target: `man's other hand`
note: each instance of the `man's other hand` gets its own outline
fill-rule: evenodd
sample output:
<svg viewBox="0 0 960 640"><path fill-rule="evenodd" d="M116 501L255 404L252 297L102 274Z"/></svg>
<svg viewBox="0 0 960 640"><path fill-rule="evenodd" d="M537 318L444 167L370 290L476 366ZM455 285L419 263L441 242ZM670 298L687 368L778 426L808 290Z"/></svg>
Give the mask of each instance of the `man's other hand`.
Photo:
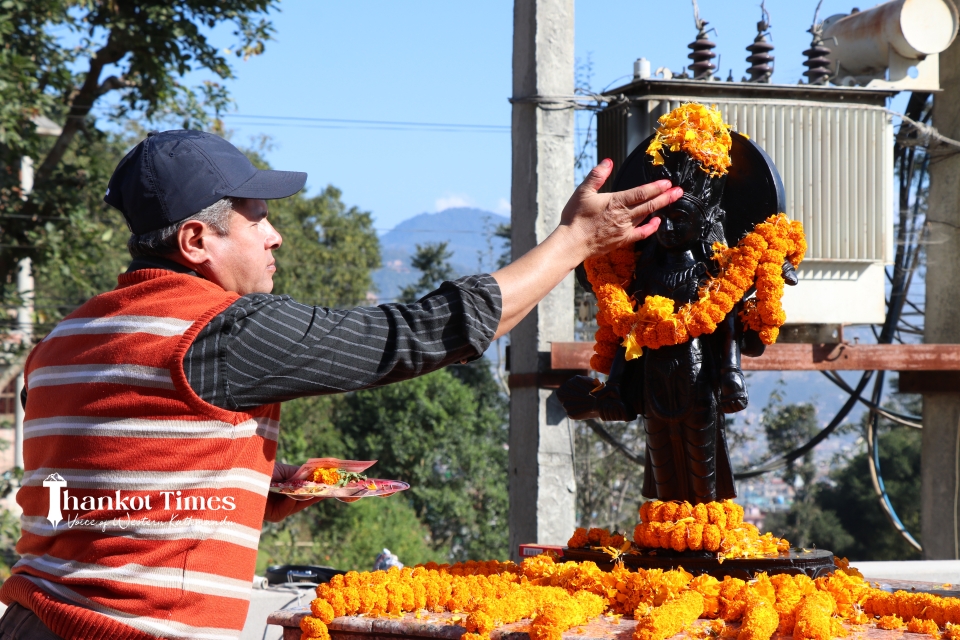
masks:
<svg viewBox="0 0 960 640"><path fill-rule="evenodd" d="M264 520L270 522L279 522L286 517L302 510L324 499L320 497L307 500L296 500L278 493L272 492L268 494ZM292 478L299 468L299 466L276 462L270 482L283 482Z"/></svg>

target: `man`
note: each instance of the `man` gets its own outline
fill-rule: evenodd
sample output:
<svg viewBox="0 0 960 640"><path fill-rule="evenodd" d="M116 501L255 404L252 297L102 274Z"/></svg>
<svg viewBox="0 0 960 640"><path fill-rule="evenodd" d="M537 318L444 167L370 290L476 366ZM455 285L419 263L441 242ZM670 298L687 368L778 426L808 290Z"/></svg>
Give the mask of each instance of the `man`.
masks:
<svg viewBox="0 0 960 640"><path fill-rule="evenodd" d="M26 366L23 485L16 498L23 509L20 559L0 591L0 598L10 606L0 625L0 638L237 638L244 624L262 520L276 521L311 504L268 493L269 480L288 477L292 469L275 463L280 401L303 396L348 391L404 380L480 356L492 340L508 332L582 260L651 235L660 223L656 217L638 227L652 213L682 195L667 180L613 195L596 192L613 169L609 160L594 169L564 208L560 225L542 244L498 272L449 281L414 304L338 310L307 306L271 293L280 236L269 222L267 200L292 196L305 185L304 173L256 170L239 150L214 135L193 131L153 132L119 163L104 200L122 212L132 232L128 246L134 259L115 290L96 296L58 325L31 353Z"/></svg>

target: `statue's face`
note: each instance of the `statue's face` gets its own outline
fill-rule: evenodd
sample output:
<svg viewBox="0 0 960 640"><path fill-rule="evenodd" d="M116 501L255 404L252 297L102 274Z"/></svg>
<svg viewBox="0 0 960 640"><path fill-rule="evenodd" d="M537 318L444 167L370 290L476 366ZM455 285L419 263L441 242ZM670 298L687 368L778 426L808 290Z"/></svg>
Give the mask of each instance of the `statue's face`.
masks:
<svg viewBox="0 0 960 640"><path fill-rule="evenodd" d="M656 233L659 244L668 249L685 247L700 237L701 233L701 214L698 208L691 202L682 198L658 212L661 223Z"/></svg>

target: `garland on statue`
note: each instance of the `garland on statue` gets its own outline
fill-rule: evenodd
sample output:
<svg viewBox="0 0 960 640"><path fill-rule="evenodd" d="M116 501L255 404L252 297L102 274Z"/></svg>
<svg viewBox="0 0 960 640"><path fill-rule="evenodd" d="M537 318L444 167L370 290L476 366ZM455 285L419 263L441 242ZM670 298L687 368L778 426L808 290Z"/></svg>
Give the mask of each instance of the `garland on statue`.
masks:
<svg viewBox="0 0 960 640"><path fill-rule="evenodd" d="M633 640L664 640L687 629L696 637L733 638L740 640L769 640L773 634L792 635L795 640L829 640L849 635L843 623L901 630L906 620L907 630L949 640L960 640L960 599L913 592L889 593L873 587L844 560L836 560L837 572L814 580L804 575L768 575L761 572L750 582L728 577L720 581L708 575L694 576L684 570L628 570L619 562L607 573L591 562L558 562L544 554L518 564L494 561L444 565L430 563L424 566L367 573L349 572L317 587L317 598L311 602L311 615L302 618L302 639L329 639L328 625L337 617L361 614L372 617L398 618L409 612L419 619L430 613L454 612L450 621L468 629L460 640L487 640L494 629L519 620L531 620L527 629L532 640L561 640L563 633L603 614L616 624L621 616L633 616L637 621ZM698 618L710 621L697 630L689 627ZM739 629L727 625L740 622Z"/></svg>
<svg viewBox="0 0 960 640"><path fill-rule="evenodd" d="M643 347L656 348L684 343L693 337L712 333L753 285L757 288L756 297L746 301L741 316L745 326L758 332L764 344L773 344L786 318L781 305L783 290L782 267L786 259L796 268L807 250L801 222L788 220L782 212L759 224L733 248L715 242L713 258L718 264L721 272L700 288L698 300L675 309L674 300L660 296L647 296L640 308L634 309L635 302L626 292L635 270L635 258L631 249L621 249L587 260L584 266L598 303L596 344L590 367L597 371L608 374L618 348L624 345L628 360L640 357Z"/></svg>
<svg viewBox="0 0 960 640"><path fill-rule="evenodd" d="M636 262L632 249L624 248L586 261L584 266L598 302L596 344L590 367L601 373L608 373L619 346L625 346L627 360L640 357L643 347L655 348L683 343L693 337L712 333L751 287L757 285L757 297L746 302L741 317L746 327L757 331L765 344L773 344L786 318L780 303L783 291L781 268L786 258L797 267L807 249L801 222L788 220L782 213L760 224L733 248L715 242L713 259L720 264L720 274L700 289L698 301L676 308L673 301L663 296L648 296L639 308L625 291L633 278ZM656 133L646 151L655 166L664 164L662 149L685 153L699 163L700 168L715 178L726 174L730 166L731 125L724 123L720 110L689 102L660 117Z"/></svg>

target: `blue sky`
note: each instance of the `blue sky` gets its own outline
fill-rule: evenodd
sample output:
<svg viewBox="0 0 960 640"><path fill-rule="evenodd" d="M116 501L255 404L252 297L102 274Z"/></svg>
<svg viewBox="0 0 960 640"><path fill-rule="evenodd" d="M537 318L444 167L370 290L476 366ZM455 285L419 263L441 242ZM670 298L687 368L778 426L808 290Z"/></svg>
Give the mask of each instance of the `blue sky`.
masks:
<svg viewBox="0 0 960 640"><path fill-rule="evenodd" d="M343 190L344 202L372 212L380 229L386 229L411 216L452 206L473 206L505 214L509 212L510 176L510 111L513 1L458 2L422 0L416 2L284 0L273 19L277 34L261 57L234 64L237 78L229 83L237 110L225 119L236 143L246 144L265 133L273 142L267 156L275 168L308 171L311 194L331 183ZM576 58L592 61L594 90L624 83L636 57L648 57L654 69L662 65L679 72L688 62L686 45L696 37L690 1L656 2L649 0L577 0L576 5ZM732 67L736 79L746 74L745 46L753 40L761 11L756 0L700 0L701 15L714 28L723 79ZM768 0L776 60L775 82L796 83L801 77L815 0ZM391 127L345 123L306 123L281 117L483 125L486 129ZM849 12L857 0L824 0L820 17ZM230 45L228 33L219 29L214 38Z"/></svg>

